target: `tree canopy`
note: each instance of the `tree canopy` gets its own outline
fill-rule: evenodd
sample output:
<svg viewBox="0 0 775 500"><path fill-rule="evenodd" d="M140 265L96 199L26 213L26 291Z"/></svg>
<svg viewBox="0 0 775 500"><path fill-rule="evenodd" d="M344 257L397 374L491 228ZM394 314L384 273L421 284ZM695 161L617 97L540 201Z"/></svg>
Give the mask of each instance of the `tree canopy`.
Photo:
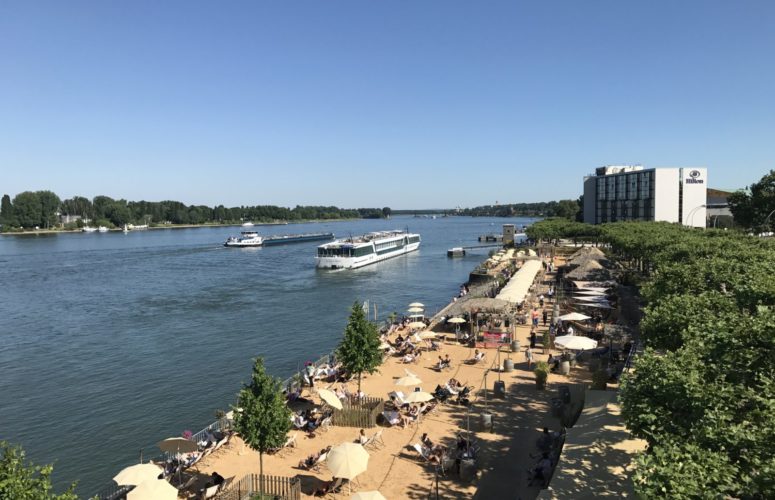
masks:
<svg viewBox="0 0 775 500"><path fill-rule="evenodd" d="M285 442L287 434L291 427L291 412L286 404L286 400L281 390L280 381L267 374L262 358L256 358L254 364L251 382L243 387L239 393L237 406L234 410L236 430L244 441L252 448L259 452L260 464L260 473L263 477L263 454L271 450L282 447Z"/></svg>
<svg viewBox="0 0 775 500"><path fill-rule="evenodd" d="M775 226L775 215L771 215L775 209L775 170L771 170L757 182L752 184L745 190L738 191L729 196L728 201L730 210L736 223L748 229L767 231L772 231Z"/></svg>
<svg viewBox="0 0 775 500"><path fill-rule="evenodd" d="M4 441L0 441L0 499L29 500L78 500L74 492L75 484L71 485L66 491L60 494L53 493L50 476L54 468L50 465L38 466L31 463L27 463L25 453L21 447L11 445Z"/></svg>
<svg viewBox="0 0 775 500"><path fill-rule="evenodd" d="M639 330L646 348L631 372L623 377L619 398L625 423L634 435L648 440L648 451L639 456L635 482L636 491L644 497L701 498L718 495L739 498L765 498L775 496L775 460L771 445L775 442L775 285L775 242L730 231L698 230L668 223L622 222L596 226L601 241L607 243L609 258L614 259L639 278L641 294L647 304ZM529 228L537 233L569 238L580 229L542 220Z"/></svg>
<svg viewBox="0 0 775 500"><path fill-rule="evenodd" d="M382 362L382 354L379 348L380 342L377 327L366 316L362 306L356 300L351 309L351 313L341 342L336 352L337 360L341 362L344 368L351 373L358 374L358 389L360 392L362 372L374 373Z"/></svg>
<svg viewBox="0 0 775 500"><path fill-rule="evenodd" d="M346 209L331 206L298 206L291 208L268 205L246 206L228 208L222 205L212 207L201 205L186 205L177 201L167 200L158 202L117 200L103 195L96 196L91 200L82 196L76 196L62 201L56 194L50 191L27 192L17 194L12 201L9 195L3 196L0 212L0 223L10 228L17 227L31 228L36 226L46 228L53 227L58 223L57 214L79 216L100 225L121 227L125 224L152 225L169 223L176 224L235 223L250 221L258 223L266 222L366 218L383 218L391 215L390 207Z"/></svg>

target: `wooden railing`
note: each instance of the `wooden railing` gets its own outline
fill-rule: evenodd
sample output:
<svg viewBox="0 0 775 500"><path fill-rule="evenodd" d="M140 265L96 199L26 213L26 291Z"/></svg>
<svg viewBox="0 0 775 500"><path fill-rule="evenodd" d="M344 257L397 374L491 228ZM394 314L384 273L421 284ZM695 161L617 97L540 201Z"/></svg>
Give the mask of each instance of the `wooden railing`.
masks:
<svg viewBox="0 0 775 500"><path fill-rule="evenodd" d="M299 477L291 477L293 478L263 475L263 477L257 474L250 474L233 483L215 496L215 500L236 500L251 499L262 492L265 497L274 499L297 500L301 500L301 486Z"/></svg>
<svg viewBox="0 0 775 500"><path fill-rule="evenodd" d="M347 402L343 402L343 409L334 412L332 421L333 425L348 427L367 428L371 428L377 426L377 417L381 414L384 409L384 400L380 398L366 397L359 402L354 404Z"/></svg>

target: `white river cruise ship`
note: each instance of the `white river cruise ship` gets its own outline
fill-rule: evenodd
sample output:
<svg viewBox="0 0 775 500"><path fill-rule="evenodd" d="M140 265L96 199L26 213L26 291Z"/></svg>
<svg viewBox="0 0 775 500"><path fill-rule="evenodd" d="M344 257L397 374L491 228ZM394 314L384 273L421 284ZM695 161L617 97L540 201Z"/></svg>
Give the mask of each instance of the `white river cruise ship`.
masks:
<svg viewBox="0 0 775 500"><path fill-rule="evenodd" d="M382 232L374 232L361 236L338 240L319 246L317 250L316 267L325 269L352 269L361 267L414 251L419 248L421 240L420 235L402 231L384 231Z"/></svg>

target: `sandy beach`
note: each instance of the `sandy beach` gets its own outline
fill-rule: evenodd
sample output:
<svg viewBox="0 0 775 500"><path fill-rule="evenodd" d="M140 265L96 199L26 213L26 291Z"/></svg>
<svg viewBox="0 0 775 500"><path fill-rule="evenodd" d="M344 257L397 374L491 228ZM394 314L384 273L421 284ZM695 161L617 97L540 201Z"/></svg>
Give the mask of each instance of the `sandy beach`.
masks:
<svg viewBox="0 0 775 500"><path fill-rule="evenodd" d="M533 464L534 443L544 425L559 431L559 421L550 415L549 400L557 394L553 387L561 383L575 383L589 379L587 370L573 370L569 377L550 373L546 390L536 390L533 372L528 369L523 349L529 344L530 325L516 325L516 336L522 347L518 353L501 351L499 361L496 349L486 349L485 361L474 365L463 362L473 357L474 349L456 343L453 332L440 332L444 337L441 352L426 352L418 363L404 364L398 357L389 357L375 374L364 376L362 386L366 395L388 399L388 393L395 390L412 391L412 387L397 387L393 381L406 375L407 368L422 380L421 389L432 393L437 384L443 385L452 377L474 388L471 408L453 404L438 405L435 411L406 428L378 426L365 431L368 436L382 430L384 446L371 451L367 471L357 477L353 485L357 491L379 490L386 498L425 498L435 488L436 470L410 448L425 432L435 442L454 447L456 434L469 428L481 447L478 457L478 475L473 481L463 482L455 473L438 478L439 495L454 498L486 497L499 493L504 498L535 498L540 490L528 486L526 470ZM264 456L264 474L301 478L303 495L309 495L324 481L331 480L332 475L323 464L319 472L297 469L298 461L327 446L357 440L359 428L331 426L327 432L316 432L314 438L295 430L297 446L282 453ZM259 455L235 436L225 448L201 461L197 469L204 475L214 471L235 481L250 473L258 473ZM439 354L450 355L453 369L440 372L433 368ZM494 399L493 384L499 377L506 385L506 399ZM317 389L341 385L318 383L316 388L305 388L303 396L318 402ZM493 429L481 430L480 413L485 410L493 415ZM545 292L554 275L546 275L543 282L537 283L531 298ZM513 359L515 366L514 371L500 374L498 368L507 359ZM540 346L534 350L536 360L545 360L550 352L543 352ZM355 393L357 382L351 381L348 388ZM545 307L551 315L552 302L546 301ZM539 340L546 327L538 326Z"/></svg>

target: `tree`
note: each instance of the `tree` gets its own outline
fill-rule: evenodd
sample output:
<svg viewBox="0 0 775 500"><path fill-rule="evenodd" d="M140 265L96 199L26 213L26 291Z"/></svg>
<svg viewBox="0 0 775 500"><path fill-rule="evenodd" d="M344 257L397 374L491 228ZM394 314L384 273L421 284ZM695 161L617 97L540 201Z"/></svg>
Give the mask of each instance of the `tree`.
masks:
<svg viewBox="0 0 775 500"><path fill-rule="evenodd" d="M75 484L71 485L65 492L59 495L52 493L52 487L50 477L53 470L52 465L36 466L31 463L25 463L25 453L21 447L11 445L4 441L0 441L0 499L31 500L78 500L74 492Z"/></svg>
<svg viewBox="0 0 775 500"><path fill-rule="evenodd" d="M243 387L239 394L237 406L234 410L235 418L235 428L242 438L250 447L259 452L260 466L260 492L263 499L263 454L273 449L280 448L285 442L287 434L291 427L291 412L281 391L279 380L267 374L264 364L263 358L255 358L251 383Z"/></svg>
<svg viewBox="0 0 775 500"><path fill-rule="evenodd" d="M54 192L45 190L45 191L37 191L38 198L40 202L41 212L41 225L47 228L49 228L56 225L58 221L57 218L57 213L61 204L60 198Z"/></svg>
<svg viewBox="0 0 775 500"><path fill-rule="evenodd" d="M13 200L14 213L20 226L25 227L33 227L41 225L41 207L40 200L36 192L25 191L16 195Z"/></svg>
<svg viewBox="0 0 775 500"><path fill-rule="evenodd" d="M380 343L379 336L376 326L367 319L362 306L356 301L353 305L344 336L337 350L337 358L342 364L345 369L351 373L358 373L358 392L361 388L361 377L363 372L374 373L382 362L382 355L379 347Z"/></svg>
<svg viewBox="0 0 775 500"><path fill-rule="evenodd" d="M767 227L764 227L764 223L767 218L775 209L775 170L771 170L759 180L759 181L749 186L747 191L739 191L731 195L728 199L729 207L737 223L745 227L752 228L760 227L764 230L770 230L773 225L773 216L768 221Z"/></svg>
<svg viewBox="0 0 775 500"><path fill-rule="evenodd" d="M392 211L390 207L383 207L382 210L383 217L388 218L390 218Z"/></svg>
<svg viewBox="0 0 775 500"><path fill-rule="evenodd" d="M0 224L10 226L15 226L18 224L12 203L9 194L4 194L0 203Z"/></svg>
<svg viewBox="0 0 775 500"><path fill-rule="evenodd" d="M557 204L557 206L554 213L557 217L561 217L575 222L577 213L581 210L578 200L560 200Z"/></svg>

